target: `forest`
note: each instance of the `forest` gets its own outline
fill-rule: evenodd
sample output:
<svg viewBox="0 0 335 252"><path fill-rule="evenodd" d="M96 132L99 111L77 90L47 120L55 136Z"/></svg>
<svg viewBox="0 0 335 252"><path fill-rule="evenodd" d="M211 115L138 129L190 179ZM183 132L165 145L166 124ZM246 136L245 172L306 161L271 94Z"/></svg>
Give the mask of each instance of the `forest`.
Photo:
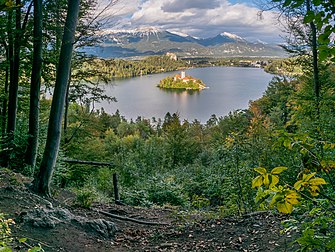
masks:
<svg viewBox="0 0 335 252"><path fill-rule="evenodd" d="M1 137L0 170L8 169L33 179L30 187L33 192L52 198L60 187L76 193L77 202L81 207L90 208L94 202L110 202L114 201L113 174L118 174L120 198L122 204L145 207L168 206L182 210L184 214L196 211L218 219L227 216L239 216L258 211L270 211L288 215L282 231L299 230L295 242L299 247L298 251L335 251L335 245L335 154L335 98L335 66L334 27L335 1L315 0L273 0L267 2L286 17L287 31L291 34L285 47L295 60L276 61L265 70L278 74L273 77L262 97L249 103L249 109L233 111L222 118L212 115L206 123L182 121L177 113L167 113L164 118L139 118L128 121L118 111L110 116L103 109L95 110L90 105L103 99L115 102L115 97L106 97L99 85L117 77L130 77L145 74L176 70L185 67L185 62L172 60L165 56L153 56L139 62L112 59L108 60L96 59L79 49L99 42L98 32L101 27L99 16L92 16L97 3L93 0L46 1L0 0L0 87ZM0 249L6 246L7 231L0 229ZM0 213L0 227L6 227L5 217ZM49 89L53 89L52 100L46 95ZM91 164L76 162L71 161L92 161ZM93 162L106 165L97 166Z"/></svg>

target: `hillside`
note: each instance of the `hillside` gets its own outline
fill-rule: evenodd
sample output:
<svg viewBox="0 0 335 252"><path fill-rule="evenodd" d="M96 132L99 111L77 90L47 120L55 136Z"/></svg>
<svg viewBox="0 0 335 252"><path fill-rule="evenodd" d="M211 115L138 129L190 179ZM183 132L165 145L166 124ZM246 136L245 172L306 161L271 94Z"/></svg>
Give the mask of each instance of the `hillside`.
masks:
<svg viewBox="0 0 335 252"><path fill-rule="evenodd" d="M57 189L54 199L47 199L31 193L26 186L31 180L19 174L2 169L0 173L0 212L6 213L8 218L13 218L16 224L11 227L13 240L10 244L14 251L25 251L39 244L47 252L66 251L97 251L101 252L108 251L226 251L287 251L289 241L293 238L279 235L280 229L280 218L268 212L260 212L234 218L214 218L209 220L196 213L189 215L191 219L187 220L187 215L178 214L172 208L139 208L109 204L93 204L92 209L84 209L75 205L75 195L68 191ZM148 222L149 224L143 224L132 221L107 217L100 212L107 212L123 218L127 218L141 222ZM107 229L107 225L117 228L116 232ZM149 225L151 223L162 223L162 225ZM19 238L27 238L23 240L18 243Z"/></svg>
<svg viewBox="0 0 335 252"><path fill-rule="evenodd" d="M186 34L182 34L158 29L151 27L151 28L128 30L106 30L100 35L102 43L95 47L85 49L87 52L103 58L113 58L137 56L156 55L161 55L170 52L174 52L180 57L261 57L282 57L286 55L283 49L277 45L266 44L261 42L250 42L234 34L224 32L214 37L208 38L197 38Z"/></svg>

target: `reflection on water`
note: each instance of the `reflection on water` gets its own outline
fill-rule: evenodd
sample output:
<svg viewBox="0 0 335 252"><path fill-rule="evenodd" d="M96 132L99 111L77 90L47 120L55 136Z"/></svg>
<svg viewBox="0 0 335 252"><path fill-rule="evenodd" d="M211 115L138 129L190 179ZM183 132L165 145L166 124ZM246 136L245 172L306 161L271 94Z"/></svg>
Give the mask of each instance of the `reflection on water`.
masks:
<svg viewBox="0 0 335 252"><path fill-rule="evenodd" d="M118 103L110 103L104 102L95 105L97 108L104 107L105 111L112 114L118 109L122 115L129 119L136 119L139 115L148 118L163 118L167 112L173 113L178 112L181 118L191 121L197 119L204 123L214 114L218 116L223 116L234 110L247 108L250 100L254 100L261 97L273 75L265 73L262 69L229 67L211 67L209 68L198 68L187 70L187 74L200 79L210 88L199 91L195 90L180 90L162 89L156 86L160 80L168 76L173 76L178 72L165 73L119 80L115 80L112 84L105 87L107 95L116 97Z"/></svg>
<svg viewBox="0 0 335 252"><path fill-rule="evenodd" d="M192 90L178 89L174 89L158 88L162 91L167 93L171 93L181 95L199 95L200 93L200 91L198 90Z"/></svg>

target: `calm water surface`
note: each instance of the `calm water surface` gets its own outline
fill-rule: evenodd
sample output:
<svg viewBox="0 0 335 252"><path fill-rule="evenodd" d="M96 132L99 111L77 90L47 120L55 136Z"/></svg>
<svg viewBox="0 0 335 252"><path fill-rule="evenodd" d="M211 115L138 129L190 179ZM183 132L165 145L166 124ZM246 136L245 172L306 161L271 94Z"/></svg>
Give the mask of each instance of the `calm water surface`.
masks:
<svg viewBox="0 0 335 252"><path fill-rule="evenodd" d="M97 109L103 107L106 112L113 114L118 109L122 115L129 119L136 119L139 115L149 119L153 117L159 118L163 118L167 112L173 113L178 112L181 118L189 120L190 122L196 119L204 123L214 114L218 116L226 116L230 111L247 108L250 100L254 100L261 97L273 75L266 73L261 69L253 68L225 67L209 67L207 68L198 68L186 70L186 74L202 80L209 88L201 91L173 91L156 87L160 80L167 76L174 76L177 72L164 73L112 81L110 85L105 85L106 94L117 98L117 103L111 103L103 102L96 105Z"/></svg>

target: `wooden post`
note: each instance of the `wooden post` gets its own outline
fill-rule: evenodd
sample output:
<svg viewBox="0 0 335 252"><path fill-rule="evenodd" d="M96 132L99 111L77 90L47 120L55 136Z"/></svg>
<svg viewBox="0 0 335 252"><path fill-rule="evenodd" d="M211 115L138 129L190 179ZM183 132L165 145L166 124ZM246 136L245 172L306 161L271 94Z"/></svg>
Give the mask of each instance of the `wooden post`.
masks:
<svg viewBox="0 0 335 252"><path fill-rule="evenodd" d="M113 180L114 190L115 202L117 205L120 201L120 199L118 187L118 177L116 173L113 173Z"/></svg>

